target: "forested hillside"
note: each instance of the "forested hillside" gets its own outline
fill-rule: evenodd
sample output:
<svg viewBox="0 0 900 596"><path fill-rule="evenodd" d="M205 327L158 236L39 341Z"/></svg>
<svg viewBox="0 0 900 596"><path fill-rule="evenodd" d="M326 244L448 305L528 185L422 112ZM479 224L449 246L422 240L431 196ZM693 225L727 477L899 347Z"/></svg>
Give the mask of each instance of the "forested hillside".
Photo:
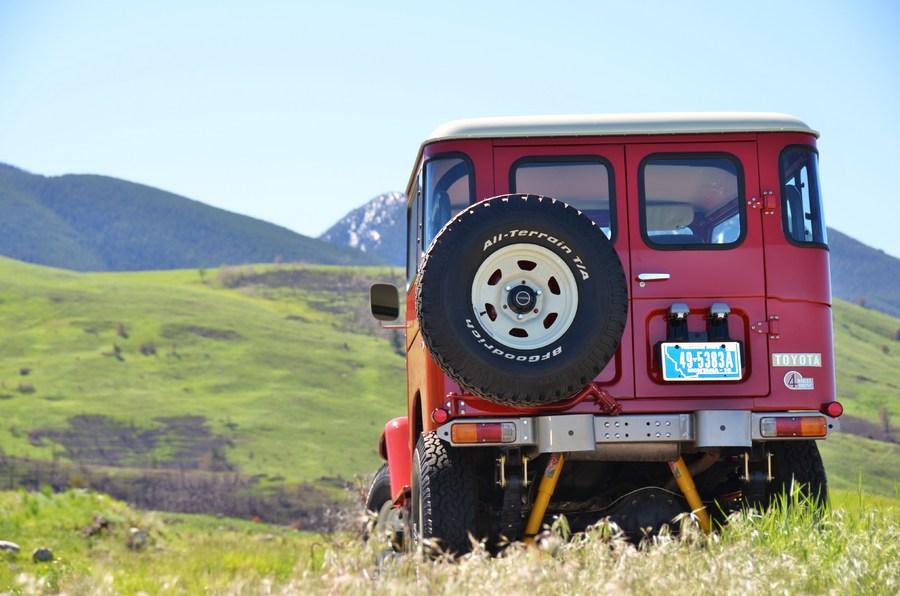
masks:
<svg viewBox="0 0 900 596"><path fill-rule="evenodd" d="M895 317L900 317L900 260L881 251L872 248L829 227L828 236L831 251L832 289L835 296L871 309L879 310Z"/></svg>
<svg viewBox="0 0 900 596"><path fill-rule="evenodd" d="M0 164L0 255L28 262L81 271L121 271L211 267L276 261L350 265L380 263L380 259L351 247L333 244L304 236L273 224L233 213L154 188L113 178L93 175L71 175L47 177L32 174L8 165Z"/></svg>

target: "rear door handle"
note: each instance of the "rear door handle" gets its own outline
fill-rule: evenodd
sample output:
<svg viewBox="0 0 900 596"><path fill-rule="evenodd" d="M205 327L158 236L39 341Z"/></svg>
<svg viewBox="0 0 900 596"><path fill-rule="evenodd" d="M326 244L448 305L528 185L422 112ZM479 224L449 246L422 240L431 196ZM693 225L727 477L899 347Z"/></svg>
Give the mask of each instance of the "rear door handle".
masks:
<svg viewBox="0 0 900 596"><path fill-rule="evenodd" d="M670 274L666 273L642 273L637 276L637 280L641 282L652 281L658 281L667 280L671 278Z"/></svg>

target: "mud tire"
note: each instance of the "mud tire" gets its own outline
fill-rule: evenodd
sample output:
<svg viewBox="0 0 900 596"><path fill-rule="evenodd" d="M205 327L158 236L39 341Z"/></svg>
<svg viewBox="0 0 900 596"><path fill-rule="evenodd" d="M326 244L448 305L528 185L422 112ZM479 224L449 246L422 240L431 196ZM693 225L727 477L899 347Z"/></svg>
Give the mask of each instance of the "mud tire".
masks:
<svg viewBox="0 0 900 596"><path fill-rule="evenodd" d="M378 514L384 504L391 500L390 487L390 473L388 464L383 464L376 473L370 485L365 502L366 511L371 514Z"/></svg>
<svg viewBox="0 0 900 596"><path fill-rule="evenodd" d="M794 502L791 496L792 485L799 484L794 490L799 491L800 501L810 501L816 508L823 508L828 500L827 478L823 462L816 441L790 441L772 442L768 444L768 449L772 454L772 473L773 479L770 485L769 498L769 506L782 502L789 504Z"/></svg>
<svg viewBox="0 0 900 596"><path fill-rule="evenodd" d="M472 546L470 535L475 535L476 517L476 485L473 471L465 451L451 446L440 440L434 431L420 436L413 456L411 496L411 521L414 549L420 550L427 556L435 557L445 553L455 557L469 552Z"/></svg>
<svg viewBox="0 0 900 596"><path fill-rule="evenodd" d="M366 497L365 506L368 520L362 539L367 542L372 536L383 537L389 547L387 551L401 552L403 547L403 535L400 509L394 508L391 496L390 481L390 472L388 464L384 464L378 471L373 479Z"/></svg>
<svg viewBox="0 0 900 596"><path fill-rule="evenodd" d="M442 229L426 254L418 281L416 299L418 320L424 342L438 366L464 390L498 404L513 406L543 405L573 396L594 379L614 356L624 331L628 308L627 285L622 265L610 241L591 219L559 200L535 195L504 195L482 201L461 212ZM518 287L531 293L532 302L512 303ZM520 313L525 320L520 324L516 319Z"/></svg>

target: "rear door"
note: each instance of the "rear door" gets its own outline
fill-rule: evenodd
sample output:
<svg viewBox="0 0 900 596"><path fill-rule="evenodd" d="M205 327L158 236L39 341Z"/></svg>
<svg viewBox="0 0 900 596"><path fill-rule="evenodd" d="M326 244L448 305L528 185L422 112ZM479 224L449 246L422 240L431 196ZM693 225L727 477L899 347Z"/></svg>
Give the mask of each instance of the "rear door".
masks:
<svg viewBox="0 0 900 596"><path fill-rule="evenodd" d="M495 195L514 193L538 194L559 199L578 209L593 220L613 242L624 267L626 275L630 277L628 255L629 234L625 207L625 150L622 144L597 144L581 141L563 144L557 139L547 142L497 141L494 150L494 169ZM631 316L629 317L619 350L596 380L618 398L631 398L634 394L631 358L622 356L632 352Z"/></svg>
<svg viewBox="0 0 900 596"><path fill-rule="evenodd" d="M630 252L630 288L636 398L695 397L704 398L704 407L727 407L727 403L714 404L708 400L745 396L765 396L770 388L767 369L768 349L763 323L766 319L764 262L760 212L747 204L759 194L756 146L754 141L710 142L633 144L626 147ZM729 312L726 322L728 338L740 343L740 377L723 381L714 362L717 354L721 362L733 355L703 352L703 342L708 340L710 309L716 303L720 311ZM680 377L682 369L664 366L675 352L660 354L660 343L672 339L673 332L684 339L682 322L669 323L673 304L675 312L686 308L689 344L698 346L682 353L692 366L690 374ZM696 367L696 358L712 353L713 368Z"/></svg>

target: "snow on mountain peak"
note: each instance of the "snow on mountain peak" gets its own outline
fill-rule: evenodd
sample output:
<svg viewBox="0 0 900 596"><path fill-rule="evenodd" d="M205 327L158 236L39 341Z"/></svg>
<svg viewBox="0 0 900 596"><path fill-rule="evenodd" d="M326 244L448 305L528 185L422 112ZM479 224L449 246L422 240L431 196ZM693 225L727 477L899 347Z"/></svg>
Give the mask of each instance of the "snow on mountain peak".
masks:
<svg viewBox="0 0 900 596"><path fill-rule="evenodd" d="M381 194L349 213L318 238L335 243L348 245L377 256L392 264L403 265L405 257L404 243L405 227L405 212L406 198L404 193L395 191Z"/></svg>

